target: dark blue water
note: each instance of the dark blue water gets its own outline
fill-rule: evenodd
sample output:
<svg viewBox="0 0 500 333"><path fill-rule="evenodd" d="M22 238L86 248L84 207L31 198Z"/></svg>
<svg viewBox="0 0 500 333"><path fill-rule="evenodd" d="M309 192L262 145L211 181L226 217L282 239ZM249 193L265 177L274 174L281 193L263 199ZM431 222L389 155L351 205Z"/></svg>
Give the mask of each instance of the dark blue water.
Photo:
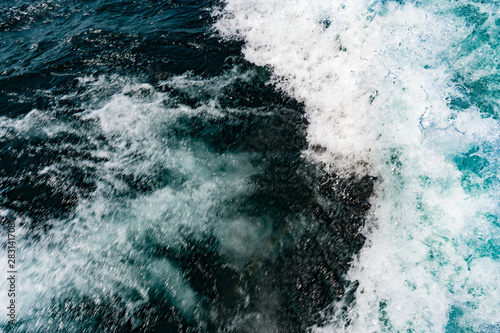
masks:
<svg viewBox="0 0 500 333"><path fill-rule="evenodd" d="M285 96L268 83L271 73L244 60L239 42L223 41L213 30L213 2L207 1L60 1L19 2L2 2L0 9L1 60L0 97L1 112L0 169L2 217L5 225L10 221L17 225L18 252L17 317L14 326L1 317L1 330L14 332L298 332L323 321L319 311L344 294L343 275L353 254L361 248L364 239L359 233L372 185L371 177L341 180L305 160L301 153L307 146L303 105Z"/></svg>

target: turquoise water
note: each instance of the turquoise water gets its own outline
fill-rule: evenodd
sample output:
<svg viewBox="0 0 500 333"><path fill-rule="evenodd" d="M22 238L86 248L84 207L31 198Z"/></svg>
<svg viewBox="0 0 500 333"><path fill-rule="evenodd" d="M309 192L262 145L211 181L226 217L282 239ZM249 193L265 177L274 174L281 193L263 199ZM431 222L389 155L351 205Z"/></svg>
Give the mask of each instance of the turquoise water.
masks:
<svg viewBox="0 0 500 333"><path fill-rule="evenodd" d="M3 226L0 237L7 239L8 223L16 225L17 249L16 324L9 324L5 315L0 316L0 331L11 332L500 332L499 116L499 2L270 0L182 1L62 1L0 2L0 214ZM9 303L7 279L0 283L0 305ZM7 247L2 245L1 267L6 271Z"/></svg>

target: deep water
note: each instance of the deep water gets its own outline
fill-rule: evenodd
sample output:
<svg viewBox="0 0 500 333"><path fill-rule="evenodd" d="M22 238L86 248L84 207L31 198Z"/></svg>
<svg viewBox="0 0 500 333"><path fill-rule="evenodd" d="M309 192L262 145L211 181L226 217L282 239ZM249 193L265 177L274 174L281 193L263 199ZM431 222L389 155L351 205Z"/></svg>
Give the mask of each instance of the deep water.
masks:
<svg viewBox="0 0 500 333"><path fill-rule="evenodd" d="M6 274L8 225L16 225L17 301L16 324L9 324L6 310L0 314L0 332L500 332L499 117L499 4L491 1L244 0L206 1L53 1L0 1L0 216L2 220L0 265ZM8 280L0 281L0 308L6 308Z"/></svg>
<svg viewBox="0 0 500 333"><path fill-rule="evenodd" d="M17 323L11 326L2 315L0 325L5 332L300 332L326 320L319 312L344 294L344 274L354 253L360 250L365 238L359 233L373 184L372 177L342 179L305 159L307 121L302 104L273 89L270 70L250 64L241 54L242 43L224 41L213 31L212 2L188 1L87 1L3 2L0 7L1 61L1 144L0 148L1 214L5 226L11 221L17 225L18 270ZM7 238L7 226L1 236Z"/></svg>

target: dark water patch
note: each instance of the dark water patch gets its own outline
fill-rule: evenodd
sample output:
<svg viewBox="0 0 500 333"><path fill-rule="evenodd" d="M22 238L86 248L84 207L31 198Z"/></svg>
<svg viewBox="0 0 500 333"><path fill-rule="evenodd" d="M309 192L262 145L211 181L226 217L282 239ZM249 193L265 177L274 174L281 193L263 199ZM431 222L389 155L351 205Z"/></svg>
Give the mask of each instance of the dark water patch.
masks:
<svg viewBox="0 0 500 333"><path fill-rule="evenodd" d="M9 138L0 143L0 176L2 187L1 194L4 207L10 208L22 212L26 216L33 218L36 222L34 226L45 223L47 219L56 218L67 215L78 202L78 200L89 195L96 188L92 180L92 174L96 171L89 167L82 168L76 164L66 163L71 160L80 161L90 157L70 143L80 142L81 138L70 135L46 138L40 136ZM58 164L64 166L64 170L50 169L50 166ZM47 167L47 171L42 171Z"/></svg>
<svg viewBox="0 0 500 333"><path fill-rule="evenodd" d="M181 269L195 291L204 297L198 320L194 326L186 326L180 331L213 332L306 332L311 325L322 325L324 318L320 314L332 301L342 299L348 282L343 279L343 274L348 268L354 254L360 250L365 238L359 233L364 221L364 216L369 207L367 201L373 186L373 179L369 178L358 180L340 180L333 176L324 174L312 179L309 173L307 178L294 177L296 190L300 190L309 195L309 202L304 198L301 210L295 205L295 215L285 211L275 214L279 209L274 202L261 198L259 214L263 215L263 206L267 205L268 222L274 224L274 235L269 244L254 254L254 258L243 271L230 267L217 250L217 239L210 237L201 242L189 237L189 232L180 232L186 236L185 250L181 252L156 247L149 241L145 243L151 245L154 255L166 256ZM144 330L155 332L161 330L167 322L172 326L176 321L166 320ZM283 192L281 200L295 201L293 192ZM281 170L270 167L267 171L274 171L274 175L279 175ZM324 185L320 188L315 188L316 182L322 180Z"/></svg>
<svg viewBox="0 0 500 333"><path fill-rule="evenodd" d="M9 4L0 7L0 34L7 41L0 45L0 104L4 136L0 141L0 203L14 215L23 217L28 228L25 254L35 247L37 255L60 259L59 266L48 269L35 260L26 279L44 285L54 281L53 268L61 279L48 294L37 300L30 317L20 318L18 331L117 332L304 332L309 325L320 323L318 312L343 295L344 283L341 276L364 241L359 232L374 180L342 180L322 172L303 158L301 152L307 147L305 130L307 125L302 105L278 93L268 83L271 74L242 60L239 43L227 44L210 35L212 2L180 1L141 1L84 2L59 1ZM172 291L172 283L186 289L185 302L196 301L192 308L182 303L182 291ZM242 244L232 244L233 237ZM242 227L233 226L243 220Z"/></svg>
<svg viewBox="0 0 500 333"><path fill-rule="evenodd" d="M63 7L59 2L44 1L21 3L18 1L5 1L0 7L0 32L16 32L26 30L36 25L45 25L55 21L54 20L68 13L67 7Z"/></svg>
<svg viewBox="0 0 500 333"><path fill-rule="evenodd" d="M211 3L192 1L177 3L167 1L159 3L146 2L136 3L124 1L105 2L95 1L83 4L69 1L63 1L55 3L22 4L16 7L4 6L1 18L5 43L0 46L2 63L0 73L6 78L32 72L39 73L45 71L52 76L61 73L76 75L95 73L125 73L143 74L159 81L171 75L192 71L196 74L215 74L225 67L226 60L230 54L237 54L238 48L232 49L215 38L210 37L209 27L211 18L209 10ZM41 20L42 12L55 17L51 20Z"/></svg>
<svg viewBox="0 0 500 333"><path fill-rule="evenodd" d="M266 255L250 276L248 284L250 301L246 308L248 312L255 314L249 320L259 320L262 327L272 327L267 331L278 332L305 332L311 325L321 325L323 318L320 314L332 301L342 299L348 283L342 276L347 270L354 254L360 250L364 243L364 238L359 232L370 204L366 203L373 189L373 179L367 177L360 180L342 180L330 175L323 175L323 185L312 195L315 200L308 205L308 209L302 208L301 214L307 212L311 215L300 215L300 222L291 225L276 243L276 247ZM242 320L234 330L236 332L252 332L252 325L241 316Z"/></svg>

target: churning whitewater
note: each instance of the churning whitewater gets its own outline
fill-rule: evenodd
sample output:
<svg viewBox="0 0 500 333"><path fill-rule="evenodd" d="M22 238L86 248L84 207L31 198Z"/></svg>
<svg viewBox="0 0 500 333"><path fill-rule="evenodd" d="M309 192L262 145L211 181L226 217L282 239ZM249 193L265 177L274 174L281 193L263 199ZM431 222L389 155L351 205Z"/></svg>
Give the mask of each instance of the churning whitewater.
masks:
<svg viewBox="0 0 500 333"><path fill-rule="evenodd" d="M244 58L257 65L271 68L275 86L305 105L307 121L307 157L342 177L371 175L376 178L368 219L363 232L368 239L347 274L355 300L344 299L331 305L328 325L314 328L317 332L498 332L500 328L500 271L499 178L499 53L500 19L498 2L388 1L226 0L216 13L216 29L226 38L244 41Z"/></svg>
<svg viewBox="0 0 500 333"><path fill-rule="evenodd" d="M388 332L500 332L500 175L499 72L500 4L496 1L234 0L136 1L118 0L21 0L0 2L0 267L6 275L9 251L15 247L15 278L0 280L0 331L11 333L67 332L191 332L269 333Z"/></svg>

